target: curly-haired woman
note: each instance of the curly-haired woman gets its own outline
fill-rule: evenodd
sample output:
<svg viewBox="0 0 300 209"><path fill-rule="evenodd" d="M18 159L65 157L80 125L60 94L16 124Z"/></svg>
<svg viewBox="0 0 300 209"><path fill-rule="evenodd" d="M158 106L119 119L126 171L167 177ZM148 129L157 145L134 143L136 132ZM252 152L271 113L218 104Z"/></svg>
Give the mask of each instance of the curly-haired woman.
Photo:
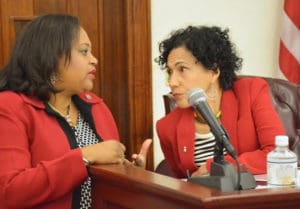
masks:
<svg viewBox="0 0 300 209"><path fill-rule="evenodd" d="M237 77L236 73L241 67L242 59L237 56L235 48L229 37L229 30L216 27L198 26L200 27L190 26L173 32L167 39L159 44L160 55L155 61L168 72L168 84L175 101L177 108L157 122L157 130L162 150L167 161L174 173L180 178L185 178L189 175L208 175L213 157L216 140L204 118L200 114L195 113L188 101L188 93L191 89L200 88L204 90L208 104L216 117L227 131L231 142L238 156L239 163L246 165L253 174L266 173L266 154L274 148L274 139L276 135L285 133L282 123L273 106L267 84L262 78L248 77ZM225 152L225 160L229 162L235 161Z"/></svg>

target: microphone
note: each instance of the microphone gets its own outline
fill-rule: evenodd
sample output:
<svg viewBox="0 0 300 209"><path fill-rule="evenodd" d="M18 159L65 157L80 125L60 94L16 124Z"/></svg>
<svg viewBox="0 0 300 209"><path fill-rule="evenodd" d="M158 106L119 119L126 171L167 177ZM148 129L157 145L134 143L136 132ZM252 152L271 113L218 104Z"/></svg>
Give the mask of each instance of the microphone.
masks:
<svg viewBox="0 0 300 209"><path fill-rule="evenodd" d="M196 112L200 114L210 127L211 131L215 137L216 141L215 151L214 156L214 160L211 165L210 175L208 176L192 177L188 178L188 182L194 183L210 187L219 189L222 191L229 191L245 189L251 189L256 187L256 182L253 175L249 172L245 166L243 167L243 171L241 172L240 166L237 155L233 147L229 141L229 137L226 131L223 127L219 122L211 110L209 106L203 89L192 89L188 94L188 101L190 105L194 108ZM237 167L237 173L231 164L224 161L223 156L223 148L225 148L231 157L235 160Z"/></svg>
<svg viewBox="0 0 300 209"><path fill-rule="evenodd" d="M195 89L192 89L188 94L188 101L191 106L202 116L209 126L217 141L218 142L222 144L230 155L235 159L237 158L236 152L231 144L228 139L228 135L223 127L216 118L215 116L208 105L204 90L199 88Z"/></svg>

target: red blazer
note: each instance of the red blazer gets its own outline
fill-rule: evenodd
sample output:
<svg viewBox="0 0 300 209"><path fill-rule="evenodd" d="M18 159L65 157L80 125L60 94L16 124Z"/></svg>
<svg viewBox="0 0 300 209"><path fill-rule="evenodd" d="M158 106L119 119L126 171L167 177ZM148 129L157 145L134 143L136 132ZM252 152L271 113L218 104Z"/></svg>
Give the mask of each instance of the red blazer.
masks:
<svg viewBox="0 0 300 209"><path fill-rule="evenodd" d="M57 121L56 118L46 113L44 103L39 100L21 94L17 94L10 91L0 92L0 209L13 208L65 209L71 208L73 190L81 184L89 176L85 165L82 160L82 155L79 148L71 149L66 135ZM101 99L89 91L79 96L83 101L91 106L91 110L96 130L103 140L114 139L119 140L119 134L114 120L110 111Z"/></svg>
<svg viewBox="0 0 300 209"><path fill-rule="evenodd" d="M274 149L274 140L276 135L286 134L285 133L282 123L273 106L269 92L268 85L262 78L241 78L234 82L232 90L223 91L221 102L221 122L228 133L230 141L238 155L239 162L246 165L253 174L259 174L266 173L266 156L268 152ZM195 132L193 108L189 108L183 109L177 108L158 121L156 125L157 132L159 137L162 150L167 161L171 168L179 178L187 178L187 172L193 173L197 168L194 162L194 148ZM225 161L234 162L229 156L225 156ZM207 164L207 168L210 168L211 159Z"/></svg>

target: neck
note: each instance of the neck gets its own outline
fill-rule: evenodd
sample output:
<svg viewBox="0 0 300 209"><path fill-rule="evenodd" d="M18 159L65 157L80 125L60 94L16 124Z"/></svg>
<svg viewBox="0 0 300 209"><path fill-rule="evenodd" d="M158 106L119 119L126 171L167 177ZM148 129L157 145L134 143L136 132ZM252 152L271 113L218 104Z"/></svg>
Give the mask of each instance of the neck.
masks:
<svg viewBox="0 0 300 209"><path fill-rule="evenodd" d="M194 113L194 117L197 122L201 123L206 124L206 122L201 115L199 115L195 110ZM220 110L216 113L214 113L215 117L218 119L220 119L221 115L221 110Z"/></svg>
<svg viewBox="0 0 300 209"><path fill-rule="evenodd" d="M59 112L64 113L68 113L66 112L70 110L71 102L72 104L72 100L71 96L66 96L62 94L58 93L59 94L51 95L48 102L52 107L56 108Z"/></svg>
<svg viewBox="0 0 300 209"><path fill-rule="evenodd" d="M68 122L70 126L75 126L77 123L77 116L78 112L76 107L72 102L72 98L71 96L67 96L61 93L56 94L52 95L51 95L49 100L48 103L52 109L64 118Z"/></svg>

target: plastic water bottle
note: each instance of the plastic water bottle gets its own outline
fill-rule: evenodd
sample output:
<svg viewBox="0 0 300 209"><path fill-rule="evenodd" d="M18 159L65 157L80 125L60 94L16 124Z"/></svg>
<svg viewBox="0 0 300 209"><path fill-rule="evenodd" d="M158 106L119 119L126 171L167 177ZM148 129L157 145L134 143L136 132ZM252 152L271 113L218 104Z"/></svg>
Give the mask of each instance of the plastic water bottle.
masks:
<svg viewBox="0 0 300 209"><path fill-rule="evenodd" d="M292 186L296 185L297 179L297 155L289 149L289 141L288 136L276 136L275 138L275 142L276 148L267 155L267 177L268 185L271 186Z"/></svg>

